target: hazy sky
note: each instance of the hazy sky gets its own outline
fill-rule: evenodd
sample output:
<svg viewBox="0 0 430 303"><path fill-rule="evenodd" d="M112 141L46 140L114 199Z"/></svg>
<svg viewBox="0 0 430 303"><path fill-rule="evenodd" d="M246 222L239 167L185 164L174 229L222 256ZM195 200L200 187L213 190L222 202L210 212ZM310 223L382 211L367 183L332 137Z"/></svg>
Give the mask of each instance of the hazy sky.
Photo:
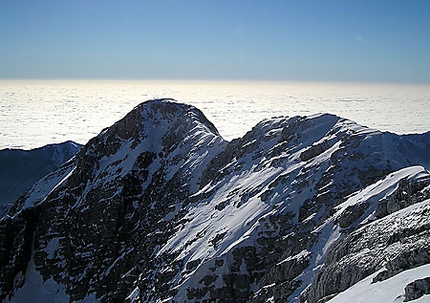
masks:
<svg viewBox="0 0 430 303"><path fill-rule="evenodd" d="M382 82L430 83L430 0L340 0L336 1L308 0L136 0L0 0L0 78L37 78L190 79L247 79L313 81Z"/></svg>

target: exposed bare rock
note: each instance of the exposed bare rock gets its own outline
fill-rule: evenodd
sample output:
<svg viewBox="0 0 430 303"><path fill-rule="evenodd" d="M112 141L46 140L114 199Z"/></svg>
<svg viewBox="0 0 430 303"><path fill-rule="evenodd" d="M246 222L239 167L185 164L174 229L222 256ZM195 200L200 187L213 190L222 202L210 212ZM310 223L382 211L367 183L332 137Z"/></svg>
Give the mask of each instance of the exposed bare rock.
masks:
<svg viewBox="0 0 430 303"><path fill-rule="evenodd" d="M405 298L404 302L411 301L419 298L423 296L423 295L427 295L430 294L430 277L427 277L422 279L418 279L413 282L409 283L405 288Z"/></svg>

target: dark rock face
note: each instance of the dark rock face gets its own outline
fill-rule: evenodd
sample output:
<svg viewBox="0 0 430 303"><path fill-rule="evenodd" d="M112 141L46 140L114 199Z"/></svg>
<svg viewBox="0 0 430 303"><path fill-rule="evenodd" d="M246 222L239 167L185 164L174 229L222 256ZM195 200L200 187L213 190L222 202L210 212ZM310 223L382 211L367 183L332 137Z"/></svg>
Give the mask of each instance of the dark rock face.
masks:
<svg viewBox="0 0 430 303"><path fill-rule="evenodd" d="M386 198L380 200L376 206L375 215L377 218L381 218L393 213L399 210L424 200L430 198L430 190L425 189L427 183L422 181L407 180L403 179L399 183L397 188L393 194Z"/></svg>
<svg viewBox="0 0 430 303"><path fill-rule="evenodd" d="M20 195L30 188L34 183L49 173L53 171L76 154L82 146L73 142L70 141L58 144L53 144L32 150L10 149L0 150L0 208L5 208L0 210L0 216L2 216L10 205L18 199Z"/></svg>
<svg viewBox="0 0 430 303"><path fill-rule="evenodd" d="M419 155L424 142L407 137L408 153L401 151L406 141L400 136L373 131L332 115L270 119L261 122L242 138L227 142L222 139L213 125L196 108L168 100L153 100L141 104L126 116L86 144L75 157L38 182L17 201L0 223L0 298L15 298L26 286L26 276L40 275L42 280L57 285L57 293L64 293L71 302L93 297L102 302L142 302L165 301L232 302L301 301L316 302L333 296L383 266L387 266L386 278L402 269L428 263L425 251L428 244L429 176L422 167L403 168L428 161L428 154L411 159L410 155ZM393 226L399 220L407 223L387 231L385 225ZM407 212L398 211L419 205ZM40 291L47 291L41 282Z"/></svg>
<svg viewBox="0 0 430 303"><path fill-rule="evenodd" d="M414 300L426 295L430 294L430 277L426 277L426 278L416 280L408 284L405 288L405 302Z"/></svg>

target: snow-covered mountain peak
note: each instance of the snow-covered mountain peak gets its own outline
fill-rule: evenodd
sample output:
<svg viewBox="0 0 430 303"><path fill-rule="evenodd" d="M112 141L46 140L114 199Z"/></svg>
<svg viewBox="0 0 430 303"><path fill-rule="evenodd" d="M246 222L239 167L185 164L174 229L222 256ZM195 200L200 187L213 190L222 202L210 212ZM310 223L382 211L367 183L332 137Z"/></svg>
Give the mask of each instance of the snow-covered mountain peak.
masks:
<svg viewBox="0 0 430 303"><path fill-rule="evenodd" d="M177 103L172 99L158 99L144 102L137 106L123 118L110 127L104 130L87 145L93 147L101 145L105 149L100 152L103 152L108 156L115 151L115 147L120 145L125 141L132 142L131 148L135 148L143 139L147 148L151 147L155 149L163 148L167 151L174 144L183 140L185 136L194 136L203 131L209 135L216 136L220 136L214 125L205 117L201 111L194 107L189 105ZM86 153L90 152L87 148Z"/></svg>
<svg viewBox="0 0 430 303"><path fill-rule="evenodd" d="M412 206L427 207L429 184L428 172L421 165L429 163L426 136L399 136L372 130L328 113L304 117L279 117L263 120L243 137L228 142L222 139L213 125L194 107L164 99L144 102L119 121L88 142L74 159L40 181L17 202L7 217L0 221L0 253L2 297L21 298L33 286L50 297L70 301L96 298L102 302L121 301L144 302L167 301L211 301L262 302L273 300L316 302L340 292L360 278L385 266L374 254L365 271L350 271L357 275L330 285L330 275L337 277L344 270L335 267L338 260L349 271L347 260L354 260L343 245L360 235L360 229L375 230L398 215L405 219L420 212ZM408 226L404 233L393 232L390 245L420 232ZM396 250L387 250L386 256L394 259ZM429 218L421 217L419 226L424 227ZM410 245L410 251L422 247Z"/></svg>

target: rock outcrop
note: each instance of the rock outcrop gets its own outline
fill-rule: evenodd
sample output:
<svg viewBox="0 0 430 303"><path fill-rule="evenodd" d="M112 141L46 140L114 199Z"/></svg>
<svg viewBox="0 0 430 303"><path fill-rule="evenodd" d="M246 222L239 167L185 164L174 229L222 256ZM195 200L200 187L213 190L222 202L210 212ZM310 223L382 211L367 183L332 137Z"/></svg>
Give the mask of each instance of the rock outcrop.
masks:
<svg viewBox="0 0 430 303"><path fill-rule="evenodd" d="M430 277L427 277L422 279L418 279L408 284L405 289L405 302L414 300L419 298L423 296L424 295L429 295L430 293Z"/></svg>

